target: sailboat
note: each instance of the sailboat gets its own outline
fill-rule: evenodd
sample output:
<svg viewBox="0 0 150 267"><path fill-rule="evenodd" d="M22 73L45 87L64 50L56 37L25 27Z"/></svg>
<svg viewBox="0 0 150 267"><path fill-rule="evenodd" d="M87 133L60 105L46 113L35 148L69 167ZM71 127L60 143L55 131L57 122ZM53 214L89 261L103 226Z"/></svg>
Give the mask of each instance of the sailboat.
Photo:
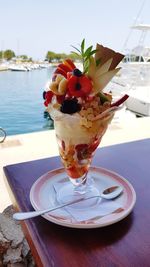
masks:
<svg viewBox="0 0 150 267"><path fill-rule="evenodd" d="M131 29L140 31L140 38L138 43L136 47L126 54L124 60L121 64L122 69L120 75L115 77L112 81L111 88L109 88L113 93L114 95L127 93L129 96L125 103L126 108L132 112L133 112L138 116L150 116L150 48L144 45L145 38L147 34L150 30L150 25L146 24L136 24Z"/></svg>
<svg viewBox="0 0 150 267"><path fill-rule="evenodd" d="M140 37L139 44L136 49L133 50L135 59L135 62L133 59L133 54L125 57L125 61L127 61L122 65L126 64L126 70L128 67L128 74L130 70L130 76L127 78L130 78L127 83L129 97L125 104L128 109L134 112L140 116L150 116L150 48L143 46L146 35L150 29L150 25L144 24L139 24L132 27L134 28L132 29L141 31L141 35Z"/></svg>

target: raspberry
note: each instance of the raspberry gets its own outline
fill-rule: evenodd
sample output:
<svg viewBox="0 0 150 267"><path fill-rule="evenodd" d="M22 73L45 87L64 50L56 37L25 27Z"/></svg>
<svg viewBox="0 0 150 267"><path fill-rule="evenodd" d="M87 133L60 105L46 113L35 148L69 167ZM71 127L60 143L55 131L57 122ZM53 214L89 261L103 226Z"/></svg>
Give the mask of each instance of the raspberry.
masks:
<svg viewBox="0 0 150 267"><path fill-rule="evenodd" d="M52 98L54 95L52 91L47 91L45 95L45 100L44 105L47 106L48 106L49 103L51 103Z"/></svg>
<svg viewBox="0 0 150 267"><path fill-rule="evenodd" d="M63 95L59 95L61 96L57 95L56 98L57 98L57 102L60 104L62 104L63 100L64 102L65 96Z"/></svg>

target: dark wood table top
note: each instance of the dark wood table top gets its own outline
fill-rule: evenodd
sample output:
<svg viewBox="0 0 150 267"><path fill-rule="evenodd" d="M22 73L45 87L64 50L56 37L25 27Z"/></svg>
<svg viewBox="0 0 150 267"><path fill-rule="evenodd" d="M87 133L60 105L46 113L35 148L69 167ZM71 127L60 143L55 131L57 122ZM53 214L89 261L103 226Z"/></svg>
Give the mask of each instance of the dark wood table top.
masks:
<svg viewBox="0 0 150 267"><path fill-rule="evenodd" d="M98 149L94 158L93 165L100 166L116 172L125 177L133 186L136 192L137 198L135 206L132 212L125 218L119 222L109 226L95 229L76 229L60 226L52 223L46 220L42 217L38 217L33 219L27 220L22 223L23 229L29 243L38 267L43 267L99 267L146 267L150 266L150 139L143 140L126 143ZM6 166L4 168L6 179L14 204L19 210L26 211L32 210L31 204L29 198L29 193L32 185L38 177L50 170L61 167L61 165L59 157L49 158Z"/></svg>

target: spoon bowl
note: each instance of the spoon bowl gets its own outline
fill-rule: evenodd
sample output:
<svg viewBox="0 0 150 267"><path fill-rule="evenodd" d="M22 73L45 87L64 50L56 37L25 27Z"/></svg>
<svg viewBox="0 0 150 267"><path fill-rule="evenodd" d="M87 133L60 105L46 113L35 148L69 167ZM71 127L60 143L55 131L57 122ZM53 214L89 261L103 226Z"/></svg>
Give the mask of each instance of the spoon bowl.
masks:
<svg viewBox="0 0 150 267"><path fill-rule="evenodd" d="M33 218L47 213L55 210L60 209L67 206L77 203L78 203L85 200L95 198L102 198L108 200L113 199L119 196L123 191L123 187L121 186L111 186L113 187L106 188L101 194L93 196L86 198L83 196L77 200L74 200L68 203L66 203L62 205L60 205L42 210L26 212L18 212L13 214L13 219L18 220L23 220Z"/></svg>

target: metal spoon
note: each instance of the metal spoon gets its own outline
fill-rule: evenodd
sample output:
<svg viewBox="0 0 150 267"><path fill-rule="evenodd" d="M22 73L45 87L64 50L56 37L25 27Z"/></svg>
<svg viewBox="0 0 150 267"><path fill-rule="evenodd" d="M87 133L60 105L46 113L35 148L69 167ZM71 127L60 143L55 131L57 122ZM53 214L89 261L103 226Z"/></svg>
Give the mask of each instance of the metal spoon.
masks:
<svg viewBox="0 0 150 267"><path fill-rule="evenodd" d="M82 197L77 200L74 200L68 203L67 203L60 205L57 206L53 208L49 208L42 210L27 212L18 212L13 214L13 219L18 220L23 220L31 218L42 215L55 210L60 209L67 206L77 203L81 201L98 197L103 198L108 200L113 199L120 195L122 193L123 189L123 187L119 186L112 186L112 187L105 189L102 194L89 197L85 198L86 197Z"/></svg>

